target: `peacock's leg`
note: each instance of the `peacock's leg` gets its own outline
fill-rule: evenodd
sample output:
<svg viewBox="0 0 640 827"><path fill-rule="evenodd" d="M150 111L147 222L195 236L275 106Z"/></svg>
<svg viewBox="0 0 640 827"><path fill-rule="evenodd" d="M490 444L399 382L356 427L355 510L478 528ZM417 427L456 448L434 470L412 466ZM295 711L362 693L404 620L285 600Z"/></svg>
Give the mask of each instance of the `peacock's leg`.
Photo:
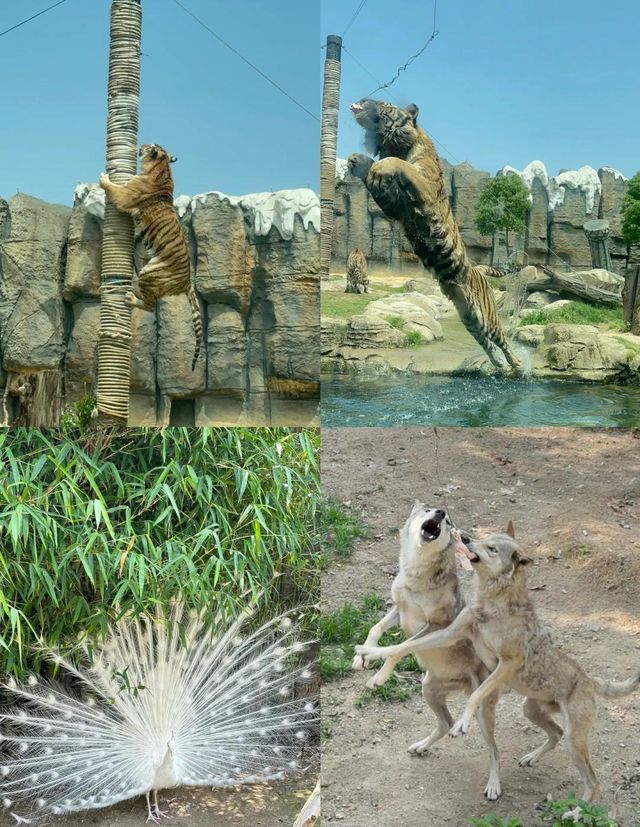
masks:
<svg viewBox="0 0 640 827"><path fill-rule="evenodd" d="M158 823L158 819L155 815L153 811L150 799L150 794L148 791L146 794L146 799L148 812L148 816L145 822L153 821L154 823ZM155 795L155 790L154 793Z"/></svg>
<svg viewBox="0 0 640 827"><path fill-rule="evenodd" d="M154 815L156 816L156 820L162 818L173 819L167 812L160 810L158 803L157 790L153 790L153 796L154 800L153 807Z"/></svg>

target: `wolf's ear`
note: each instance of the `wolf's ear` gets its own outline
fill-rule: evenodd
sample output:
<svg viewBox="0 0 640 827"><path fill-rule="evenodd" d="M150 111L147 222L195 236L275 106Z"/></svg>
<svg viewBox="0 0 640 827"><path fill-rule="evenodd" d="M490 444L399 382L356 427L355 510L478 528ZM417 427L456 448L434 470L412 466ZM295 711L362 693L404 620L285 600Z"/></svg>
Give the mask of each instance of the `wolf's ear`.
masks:
<svg viewBox="0 0 640 827"><path fill-rule="evenodd" d="M424 508L424 504L419 500L415 499L412 506L411 515L412 515L420 511Z"/></svg>
<svg viewBox="0 0 640 827"><path fill-rule="evenodd" d="M525 566L530 564L533 562L531 558L523 554L518 550L514 552L512 559L515 567L520 566Z"/></svg>
<svg viewBox="0 0 640 827"><path fill-rule="evenodd" d="M419 113L419 109L416 105L412 103L407 106L405 111L407 112L412 119L415 126L417 121L417 117Z"/></svg>
<svg viewBox="0 0 640 827"><path fill-rule="evenodd" d="M506 529L506 534L512 538L515 539L515 531L513 523L510 519Z"/></svg>
<svg viewBox="0 0 640 827"><path fill-rule="evenodd" d="M175 156L170 156L170 163L173 163L177 161L179 159Z"/></svg>

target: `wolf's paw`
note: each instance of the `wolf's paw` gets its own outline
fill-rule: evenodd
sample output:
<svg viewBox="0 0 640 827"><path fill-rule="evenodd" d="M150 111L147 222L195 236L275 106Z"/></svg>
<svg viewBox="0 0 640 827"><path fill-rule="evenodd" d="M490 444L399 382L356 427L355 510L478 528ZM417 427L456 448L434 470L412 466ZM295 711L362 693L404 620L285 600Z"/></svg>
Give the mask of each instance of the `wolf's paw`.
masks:
<svg viewBox="0 0 640 827"><path fill-rule="evenodd" d="M470 721L463 716L453 725L448 734L452 737L457 737L461 735L467 734L470 728Z"/></svg>
<svg viewBox="0 0 640 827"><path fill-rule="evenodd" d="M537 761L540 757L542 751L541 748L537 748L532 751L522 756L518 761L519 766L524 767L529 766L533 766Z"/></svg>
<svg viewBox="0 0 640 827"><path fill-rule="evenodd" d="M429 754L430 750L429 739L423 739L410 745L407 750L410 754L418 756L425 756Z"/></svg>
<svg viewBox="0 0 640 827"><path fill-rule="evenodd" d="M366 683L366 687L373 690L380 687L384 685L388 679L388 675L385 675L380 672L378 672L370 678Z"/></svg>
<svg viewBox="0 0 640 827"><path fill-rule="evenodd" d="M383 651L383 647L369 646L363 644L353 647L356 654L364 659L371 660L377 658L386 656L386 652Z"/></svg>
<svg viewBox="0 0 640 827"><path fill-rule="evenodd" d="M498 799L502 795L500 780L496 777L490 776L486 787L484 791L484 794L487 800L494 801Z"/></svg>

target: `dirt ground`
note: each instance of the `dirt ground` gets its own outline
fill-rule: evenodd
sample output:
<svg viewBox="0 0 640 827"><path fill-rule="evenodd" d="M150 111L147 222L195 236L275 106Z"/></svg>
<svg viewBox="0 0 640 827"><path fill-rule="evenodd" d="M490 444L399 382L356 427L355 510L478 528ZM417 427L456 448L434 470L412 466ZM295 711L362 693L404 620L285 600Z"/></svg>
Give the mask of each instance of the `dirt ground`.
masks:
<svg viewBox="0 0 640 827"><path fill-rule="evenodd" d="M315 774L309 774L294 781L283 783L269 783L250 785L228 790L193 789L165 790L159 793L159 805L174 821L162 820L162 824L187 824L191 827L275 827L281 825L291 827L315 785ZM96 810L51 820L50 824L68 827L143 827L146 820L146 802L143 797L103 810ZM16 821L0 814L0 824L15 827Z"/></svg>
<svg viewBox="0 0 640 827"><path fill-rule="evenodd" d="M623 679L640 667L640 433L611 430L547 429L437 429L419 429L324 429L322 451L322 482L324 493L350 506L369 528L369 538L358 541L352 557L330 563L323 580L323 611L329 612L372 592L387 598L398 561L397 530L405 521L414 498L448 507L456 525L478 531L502 529L511 518L521 544L535 559L528 579L540 615L556 633L556 639L590 674ZM520 713L521 698L509 691L498 706L497 739L501 754L503 796L495 803L483 799L489 761L476 726L465 738L443 739L426 758L411 758L405 747L432 730L432 717L418 693L405 703L374 702L359 709L354 705L370 672L358 672L323 687L323 814L325 822L354 827L432 827L467 827L470 818L493 812L504 818L519 816L526 827L541 824L536 805L550 794L557 799L581 787L563 744L532 768L519 768L516 759L540 743L542 736ZM624 827L640 826L640 692L614 701L601 700L592 738L593 761L602 783L602 800ZM454 720L464 701L461 695L450 698Z"/></svg>

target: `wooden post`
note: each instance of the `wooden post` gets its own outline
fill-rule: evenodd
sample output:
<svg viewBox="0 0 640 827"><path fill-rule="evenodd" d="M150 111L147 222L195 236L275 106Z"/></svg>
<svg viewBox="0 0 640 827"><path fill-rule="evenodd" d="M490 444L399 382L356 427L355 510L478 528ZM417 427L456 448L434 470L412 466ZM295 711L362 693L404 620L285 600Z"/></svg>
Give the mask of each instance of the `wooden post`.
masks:
<svg viewBox="0 0 640 827"><path fill-rule="evenodd" d="M328 278L331 260L333 219L335 186L335 175L341 67L341 54L342 38L336 35L329 35L327 39L323 89L321 131L320 190L321 220L320 258L320 270L321 278Z"/></svg>
<svg viewBox="0 0 640 827"><path fill-rule="evenodd" d="M106 197L102 250L100 327L98 339L97 409L103 421L112 420L119 424L127 424L129 406L131 327L131 308L124 295L131 289L134 267L133 261L134 229L132 217L119 211ZM138 119L140 83L141 0L113 0L111 7L111 25L108 88L108 107L106 169L113 183L124 184L137 170Z"/></svg>

